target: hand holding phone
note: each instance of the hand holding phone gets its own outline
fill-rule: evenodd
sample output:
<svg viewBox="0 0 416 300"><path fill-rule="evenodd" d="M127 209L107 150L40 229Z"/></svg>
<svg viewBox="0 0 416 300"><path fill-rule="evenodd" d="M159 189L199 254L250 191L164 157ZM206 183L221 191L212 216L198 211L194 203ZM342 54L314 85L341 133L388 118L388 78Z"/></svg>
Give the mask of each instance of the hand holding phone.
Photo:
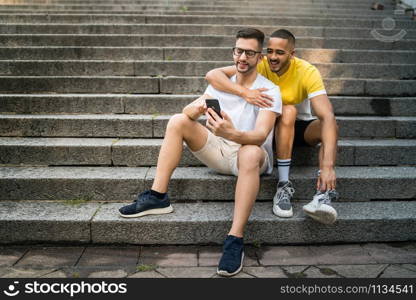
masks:
<svg viewBox="0 0 416 300"><path fill-rule="evenodd" d="M221 110L220 105L218 99L207 99L205 100L207 108L209 108L213 109L216 113L221 119L223 118L221 114Z"/></svg>

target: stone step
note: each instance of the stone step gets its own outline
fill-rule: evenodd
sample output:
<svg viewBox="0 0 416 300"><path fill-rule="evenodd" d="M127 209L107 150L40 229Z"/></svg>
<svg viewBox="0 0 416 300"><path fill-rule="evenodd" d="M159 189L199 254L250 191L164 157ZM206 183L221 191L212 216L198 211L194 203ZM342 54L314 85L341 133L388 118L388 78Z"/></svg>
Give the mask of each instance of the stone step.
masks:
<svg viewBox="0 0 416 300"><path fill-rule="evenodd" d="M227 66L233 64L230 60L226 61L199 61L195 62L185 61L122 61L92 60L88 61L72 60L65 61L57 60L24 61L0 60L0 76L107 76L203 76L212 69ZM416 64L373 64L351 63L317 63L316 66L324 78L362 78L385 79L398 79L403 80L416 79Z"/></svg>
<svg viewBox="0 0 416 300"><path fill-rule="evenodd" d="M395 19L410 20L409 16L403 14L399 15L395 15L393 10L381 11L375 11L368 9L335 9L317 8L313 7L300 9L295 7L291 8L277 10L272 8L237 9L229 7L214 7L208 8L204 7L186 8L184 6L172 7L113 6L113 7L104 6L80 7L53 7L47 8L47 6L41 7L34 7L30 6L26 7L12 7L0 6L0 13L50 13L54 14L65 13L79 13L102 14L130 14L163 15L183 16L184 15L205 15L210 16L214 15L223 16L293 16L297 15L301 16L305 16L349 18L372 18L380 21L384 18L389 17L394 17Z"/></svg>
<svg viewBox="0 0 416 300"><path fill-rule="evenodd" d="M151 187L155 174L156 167L99 167L81 166L61 167L0 167L0 200L73 200L86 201L97 200L101 201L132 200L140 192ZM356 201L403 199L415 199L416 191L416 167L397 166L393 167L336 167L337 181L337 190L340 194L340 201ZM205 167L180 167L175 170L169 185L169 195L173 201L215 200L230 201L234 199L234 191L237 177L221 175ZM312 199L315 190L317 167L294 166L291 170L290 176L296 190L294 199ZM271 176L262 176L260 189L257 199L271 201L276 191L276 169Z"/></svg>
<svg viewBox="0 0 416 300"><path fill-rule="evenodd" d="M111 60L115 58L122 60L161 60L170 61L174 60L189 61L230 61L230 47L112 47L77 47L71 46L67 47L41 46L37 47L0 47L0 57L5 60ZM328 49L296 48L296 56L304 59L312 63L362 63L401 64L416 64L416 52L411 50L404 51L398 50L365 50L343 49Z"/></svg>
<svg viewBox="0 0 416 300"><path fill-rule="evenodd" d="M78 114L101 114L109 113L120 114L124 113L133 114L172 114L180 112L181 109L200 96L198 95L140 95L118 94L36 94L32 95L18 94L0 94L0 113L27 114ZM375 116L416 116L416 98L412 97L395 98L387 97L359 97L331 96L330 98L336 115Z"/></svg>
<svg viewBox="0 0 416 300"><path fill-rule="evenodd" d="M126 6L141 7L148 7L173 8L182 7L189 9L196 7L210 8L223 7L238 9L257 8L264 8L266 5L272 9L286 9L295 7L308 8L313 8L342 9L340 8L370 10L374 12L381 12L395 9L394 3L384 3L384 10L378 11L371 10L372 2L361 2L317 1L294 1L290 2L284 1L168 1L164 0L154 1L85 1L79 0L67 1L50 1L45 2L31 1L17 2L2 0L1 6L11 8L15 7L34 8L39 7L52 8L50 7L67 8L78 7L82 8L87 7L122 7Z"/></svg>
<svg viewBox="0 0 416 300"><path fill-rule="evenodd" d="M324 82L328 95L362 96L380 96L384 97L389 96L412 96L416 94L416 80L381 80L369 79L333 78L324 78ZM184 90L195 93L203 93L205 90L206 82L204 78L192 77L181 77L169 76L161 79L160 86L160 93L174 94L183 93Z"/></svg>
<svg viewBox="0 0 416 300"><path fill-rule="evenodd" d="M0 116L1 136L76 137L141 137L145 138L154 137L163 137L165 128L171 115L157 115L116 114L60 115L26 115L6 114ZM378 137L382 138L386 137L409 138L415 137L414 127L415 123L414 117L353 117L341 116L337 118L340 127L340 136L345 137ZM205 118L201 118L202 124ZM95 130L89 130L91 126Z"/></svg>
<svg viewBox="0 0 416 300"><path fill-rule="evenodd" d="M46 242L52 243L73 242L81 243L158 244L221 244L231 225L233 203L208 202L204 203L174 203L174 212L170 214L129 219L121 218L118 214L118 209L127 203L109 203L105 204L93 203L74 205L52 202L8 202L0 202L0 229L1 243L6 244ZM305 216L302 210L303 203L294 205L295 216L289 219L281 219L272 214L270 203L255 203L245 233L245 243L280 244L323 244L328 243L406 241L414 239L416 232L416 219L413 213L416 209L416 201L395 201L391 202L339 202L333 204L338 213L338 221L331 226L320 224Z"/></svg>
<svg viewBox="0 0 416 300"><path fill-rule="evenodd" d="M297 5L299 7L307 7L305 8L315 7L333 9L339 9L343 8L350 9L354 9L369 10L371 7L371 3L359 2L349 2L347 3L341 2L304 1L296 1L296 3L277 1L207 1L169 1L170 7L180 7L185 10L195 6L214 7L238 7L238 6L246 8L263 8L267 6L287 8ZM15 1L3 0L1 5L33 5L37 4L48 5L72 5L70 6L79 5L114 5L122 6L133 5L141 5L162 6L166 7L166 0L162 1L100 1L69 0L57 1L28 1L24 3ZM384 11L395 9L394 5L390 3L384 3Z"/></svg>
<svg viewBox="0 0 416 300"><path fill-rule="evenodd" d="M266 25L279 27L286 26L324 26L350 28L373 28L381 30L382 24L380 18L354 18L351 15L349 18L331 17L324 17L321 15L316 17L306 16L285 16L262 18L255 16L227 16L215 15L217 16L203 15L155 15L131 13L116 14L68 13L61 13L57 14L47 13L0 13L0 23L32 23L62 23L91 24L95 23L104 24L145 24L211 24L215 25L222 24L226 25L232 24L255 26ZM396 29L416 29L416 23L410 20L401 18L394 21Z"/></svg>
<svg viewBox="0 0 416 300"><path fill-rule="evenodd" d="M252 2L250 6L230 4L225 2L216 4L215 5L207 3L202 4L194 3L183 4L179 3L166 3L161 2L151 3L108 3L104 2L98 3L65 3L67 4L58 3L36 4L37 3L6 4L2 2L0 8L7 10L18 9L25 10L62 10L66 11L77 10L105 10L114 11L129 10L143 11L151 10L174 11L188 12L189 11L229 11L233 12L246 11L272 11L278 13L297 10L300 11L320 11L328 13L333 12L372 14L393 14L394 9L391 5L380 11L372 10L371 5L361 6L342 5L338 3L330 5L326 4L301 4L294 2L288 2L283 5L266 5L261 2Z"/></svg>
<svg viewBox="0 0 416 300"><path fill-rule="evenodd" d="M121 76L102 76L98 77L88 76L72 76L61 77L53 76L49 77L45 76L0 76L0 86L3 91L13 93L18 92L35 93L39 92L54 93L94 93L98 92L103 93L149 93L158 94L161 92L159 87L160 83L159 78L149 77Z"/></svg>
<svg viewBox="0 0 416 300"><path fill-rule="evenodd" d="M153 77L137 76L0 76L0 89L4 93L48 93L117 93L160 94L203 93L207 85L204 77L182 77L170 76L166 77L160 76ZM324 82L328 95L361 96L404 97L411 96L416 94L416 80L363 79L341 78L324 78Z"/></svg>
<svg viewBox="0 0 416 300"><path fill-rule="evenodd" d="M391 24L396 25L395 20L407 22L412 18L407 15L393 15L393 12L385 14L371 13L351 13L335 12L329 13L325 10L307 11L298 12L297 10L282 12L276 12L251 10L234 12L230 11L211 11L207 10L193 11L187 11L185 12L180 9L178 11L162 10L130 10L41 10L19 9L0 9L0 14L30 14L34 13L39 14L63 14L67 15L78 14L104 15L102 14L121 15L130 15L171 16L175 17L190 16L209 16L216 15L220 17L255 17L259 18L266 17L287 17L300 16L298 17L333 18L344 19L349 18L357 20L362 19L369 19L378 22L378 26L382 25L384 20L389 20L387 24Z"/></svg>
<svg viewBox="0 0 416 300"><path fill-rule="evenodd" d="M0 141L0 164L7 165L33 165L54 166L75 165L120 166L138 167L149 166L156 166L159 152L163 139L128 139L72 138L14 138L2 137ZM361 166L365 165L376 166L411 165L416 165L416 140L384 139L369 140L341 139L338 143L337 166ZM292 165L305 166L318 166L318 147L302 147L296 148L292 161ZM203 166L203 164L192 155L188 148L186 148L179 166Z"/></svg>
<svg viewBox="0 0 416 300"><path fill-rule="evenodd" d="M0 136L7 137L117 137L140 138L160 138L164 136L166 125L171 115L149 115L115 114L71 115L5 115L0 115ZM416 117L352 117L342 116L337 118L340 137L381 138L416 138ZM204 124L204 118L201 118L201 123Z"/></svg>
<svg viewBox="0 0 416 300"><path fill-rule="evenodd" d="M63 35L61 34L35 34L31 35L21 34L0 34L0 44L4 46L18 47L21 46L118 46L116 47L128 46L165 47L167 44L170 47L220 47L230 47L235 44L235 36L208 35L170 35L166 34L160 35L144 35L137 34L127 35L119 34L115 35L99 34L88 35L74 34ZM364 39L360 38L349 39L345 38L321 38L297 37L297 46L301 48L347 49L402 50L412 50L416 49L416 40L411 39L398 41L393 43L388 43L371 38Z"/></svg>
<svg viewBox="0 0 416 300"><path fill-rule="evenodd" d="M74 10L70 11L56 10L39 10L34 13L40 14L55 15L59 14L72 15L86 14L91 15L107 15L109 14L113 16L122 15L140 15L181 17L185 16L194 17L209 17L213 15L220 17L230 17L257 18L269 17L273 18L277 16L282 18L287 17L294 17L296 16L309 18L312 17L317 18L346 19L358 20L363 19L367 19L375 22L377 26L376 28L381 28L384 20L387 28L393 24L393 29L397 27L397 23L403 21L406 25L411 18L408 16L393 16L392 14L384 15L367 15L345 14L335 14L337 13L327 14L318 12L314 13L308 12L302 13L298 13L295 11L284 14L280 14L267 12L255 12L251 11L247 12L222 12L200 11L181 12L156 10L154 11L130 11L124 10L120 11L98 10ZM0 15L19 14L33 14L33 10L9 10L0 8ZM250 26L258 23L256 22L248 25ZM308 26L302 23L298 25ZM70 22L62 22L66 24ZM0 20L0 23L5 23ZM32 21L28 23L33 23L33 19ZM412 28L415 28L411 25Z"/></svg>
<svg viewBox="0 0 416 300"><path fill-rule="evenodd" d="M182 33L197 35L234 35L242 26L230 25L187 24L116 24L47 24L39 24L35 23L31 24L12 24L0 24L0 34L184 34ZM367 38L373 38L372 32L375 28L354 28L313 26L291 26L285 28L292 32L295 36L314 37L326 37ZM263 32L268 36L277 29L279 25L269 26L260 25L255 27ZM407 29L403 39L416 39L416 29ZM381 35L390 36L393 31L389 30L380 29L376 31Z"/></svg>
<svg viewBox="0 0 416 300"><path fill-rule="evenodd" d="M166 0L22 0L2 0L2 4L73 4L78 3L83 4L87 3L92 4L100 4L104 3L111 4L131 3L144 4L153 4L155 3L166 4ZM288 4L287 1L281 0L272 1L272 0L253 1L245 0L237 1L239 0L211 0L207 1L195 0L169 0L169 3L173 5L178 4L186 5L195 4L206 4L208 3L212 5L234 5L238 4L246 6L261 4L267 5L268 4ZM295 2L299 5L306 5L310 4L323 5L339 5L366 6L371 5L372 1L349 0L347 4L346 2L341 0L332 0L334 1L326 0L325 1L319 0L298 0L293 2ZM388 7L393 4L387 2L382 4ZM379 3L385 2L384 0Z"/></svg>

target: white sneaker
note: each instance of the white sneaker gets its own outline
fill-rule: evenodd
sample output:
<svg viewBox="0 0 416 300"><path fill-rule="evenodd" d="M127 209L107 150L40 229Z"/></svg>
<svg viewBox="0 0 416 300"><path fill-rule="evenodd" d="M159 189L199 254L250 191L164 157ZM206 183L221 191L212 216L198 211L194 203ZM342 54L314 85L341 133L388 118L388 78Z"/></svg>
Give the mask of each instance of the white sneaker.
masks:
<svg viewBox="0 0 416 300"><path fill-rule="evenodd" d="M291 200L295 191L290 181L286 181L288 182L279 182L278 186L277 191L273 199L273 212L276 216L286 218L292 217L293 215L293 208L292 210Z"/></svg>
<svg viewBox="0 0 416 300"><path fill-rule="evenodd" d="M334 200L338 198L338 193L334 190L329 190L324 193L317 191L313 198L313 200L307 204L303 206L303 211L309 216L319 222L325 224L329 225L334 223L337 218L337 214L336 210L332 207L331 200Z"/></svg>

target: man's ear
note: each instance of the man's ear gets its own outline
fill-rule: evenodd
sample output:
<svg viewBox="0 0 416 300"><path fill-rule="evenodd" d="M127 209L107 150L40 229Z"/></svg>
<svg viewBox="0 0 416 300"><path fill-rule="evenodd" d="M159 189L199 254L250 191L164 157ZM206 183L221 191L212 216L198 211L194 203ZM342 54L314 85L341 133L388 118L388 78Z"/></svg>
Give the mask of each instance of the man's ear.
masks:
<svg viewBox="0 0 416 300"><path fill-rule="evenodd" d="M291 57L294 57L295 55L295 49L293 49L290 54L291 54Z"/></svg>
<svg viewBox="0 0 416 300"><path fill-rule="evenodd" d="M262 53L260 53L258 59L257 63L260 63L262 60L264 56Z"/></svg>

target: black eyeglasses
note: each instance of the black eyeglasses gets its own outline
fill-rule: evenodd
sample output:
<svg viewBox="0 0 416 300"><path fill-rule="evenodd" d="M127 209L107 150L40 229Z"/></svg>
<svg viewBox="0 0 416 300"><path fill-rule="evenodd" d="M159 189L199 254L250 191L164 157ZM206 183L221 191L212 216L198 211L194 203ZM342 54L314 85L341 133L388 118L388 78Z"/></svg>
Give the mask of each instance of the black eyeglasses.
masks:
<svg viewBox="0 0 416 300"><path fill-rule="evenodd" d="M233 50L233 54L236 56L240 56L244 53L245 53L247 57L251 58L255 56L257 54L262 52L260 51L249 50L238 48L239 47L234 47Z"/></svg>

